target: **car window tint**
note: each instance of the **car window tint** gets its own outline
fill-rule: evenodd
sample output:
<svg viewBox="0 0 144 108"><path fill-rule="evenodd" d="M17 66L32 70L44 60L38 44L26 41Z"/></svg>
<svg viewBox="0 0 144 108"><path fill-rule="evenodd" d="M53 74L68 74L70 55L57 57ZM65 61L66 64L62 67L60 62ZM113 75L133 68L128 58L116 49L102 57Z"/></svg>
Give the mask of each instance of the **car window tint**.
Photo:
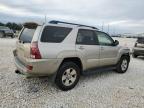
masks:
<svg viewBox="0 0 144 108"><path fill-rule="evenodd" d="M31 42L36 29L34 29L24 28L24 29L21 34L19 40L23 41L25 43L30 43Z"/></svg>
<svg viewBox="0 0 144 108"><path fill-rule="evenodd" d="M78 31L78 34L76 42L77 44L88 45L94 45L98 44L95 33L93 33L95 32L91 30L81 29Z"/></svg>
<svg viewBox="0 0 144 108"><path fill-rule="evenodd" d="M102 32L97 32L97 34L98 40L100 45L104 45L108 46L113 44L113 40L106 34Z"/></svg>
<svg viewBox="0 0 144 108"><path fill-rule="evenodd" d="M46 42L59 43L63 41L70 32L72 29L70 28L62 27L50 26L46 26L43 31L41 39L42 42Z"/></svg>

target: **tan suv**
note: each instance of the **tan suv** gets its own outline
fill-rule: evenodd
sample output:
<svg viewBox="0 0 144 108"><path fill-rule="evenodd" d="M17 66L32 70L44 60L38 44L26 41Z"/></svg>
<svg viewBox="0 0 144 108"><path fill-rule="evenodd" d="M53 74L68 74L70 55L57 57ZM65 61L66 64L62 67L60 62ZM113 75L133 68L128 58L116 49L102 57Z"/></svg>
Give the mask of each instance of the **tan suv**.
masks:
<svg viewBox="0 0 144 108"><path fill-rule="evenodd" d="M97 28L89 26L71 23L56 21L51 21L45 24L29 23L25 23L23 28L16 43L16 50L12 53L14 53L15 63L17 68L16 73L20 73L29 76L35 76L55 75L55 82L58 87L62 90L69 90L73 88L78 82L81 74L92 72L94 70L100 71L104 70L115 69L117 72L122 73L126 72L129 65L130 60L130 56L129 54L130 50L126 47L118 46L119 42L114 40L107 34L98 30Z"/></svg>

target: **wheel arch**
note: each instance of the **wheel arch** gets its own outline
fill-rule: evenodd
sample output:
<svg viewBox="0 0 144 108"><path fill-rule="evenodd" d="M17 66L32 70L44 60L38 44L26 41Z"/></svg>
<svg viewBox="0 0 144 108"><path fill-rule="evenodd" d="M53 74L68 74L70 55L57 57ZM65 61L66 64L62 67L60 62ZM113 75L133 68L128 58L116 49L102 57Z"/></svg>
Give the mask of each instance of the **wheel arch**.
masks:
<svg viewBox="0 0 144 108"><path fill-rule="evenodd" d="M66 57L68 58L64 58L61 63L59 67L59 68L64 64L62 63L68 62L72 62L79 66L80 70L80 74L83 70L83 65L81 59L78 57Z"/></svg>
<svg viewBox="0 0 144 108"><path fill-rule="evenodd" d="M128 57L129 63L130 61L130 54L129 53L126 53L122 54L120 58L119 59L119 60L123 57L125 56Z"/></svg>

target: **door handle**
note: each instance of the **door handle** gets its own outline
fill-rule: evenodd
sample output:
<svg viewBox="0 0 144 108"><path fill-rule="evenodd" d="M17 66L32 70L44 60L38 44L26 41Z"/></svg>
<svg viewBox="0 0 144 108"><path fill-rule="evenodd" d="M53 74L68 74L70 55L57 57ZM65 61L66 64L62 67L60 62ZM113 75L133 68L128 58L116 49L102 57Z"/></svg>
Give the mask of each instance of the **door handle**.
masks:
<svg viewBox="0 0 144 108"><path fill-rule="evenodd" d="M79 47L80 50L84 50L85 48L82 46Z"/></svg>

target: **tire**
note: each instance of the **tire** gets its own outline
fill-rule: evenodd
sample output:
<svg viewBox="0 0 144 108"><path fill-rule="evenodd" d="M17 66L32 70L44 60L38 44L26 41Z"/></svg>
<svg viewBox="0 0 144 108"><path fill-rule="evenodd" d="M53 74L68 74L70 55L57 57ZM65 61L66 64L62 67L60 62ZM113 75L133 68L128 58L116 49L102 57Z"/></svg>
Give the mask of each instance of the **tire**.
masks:
<svg viewBox="0 0 144 108"><path fill-rule="evenodd" d="M127 71L129 64L129 57L127 56L122 56L116 67L116 71L119 73L125 73Z"/></svg>
<svg viewBox="0 0 144 108"><path fill-rule="evenodd" d="M4 33L2 32L0 32L0 38L3 38L4 37Z"/></svg>
<svg viewBox="0 0 144 108"><path fill-rule="evenodd" d="M75 63L71 62L64 62L60 68L59 69L56 76L55 82L56 84L59 88L60 89L64 91L66 91L70 90L74 88L78 82L80 77L80 69Z"/></svg>
<svg viewBox="0 0 144 108"><path fill-rule="evenodd" d="M133 58L137 58L138 56L139 55L133 54L132 53Z"/></svg>

